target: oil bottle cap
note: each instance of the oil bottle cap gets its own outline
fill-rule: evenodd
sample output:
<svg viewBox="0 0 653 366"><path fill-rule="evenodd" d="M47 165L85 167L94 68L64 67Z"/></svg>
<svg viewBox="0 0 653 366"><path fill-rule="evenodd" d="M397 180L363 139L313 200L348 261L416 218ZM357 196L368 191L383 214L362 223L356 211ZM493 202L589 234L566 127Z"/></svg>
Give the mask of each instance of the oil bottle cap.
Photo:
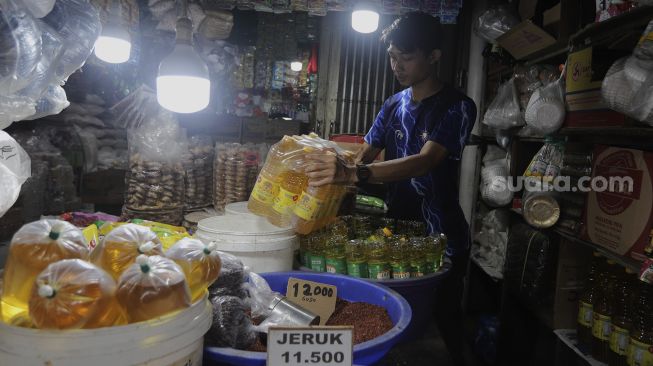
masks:
<svg viewBox="0 0 653 366"><path fill-rule="evenodd" d="M389 228L385 227L382 230L384 235L387 237L392 236L393 234L391 230Z"/></svg>

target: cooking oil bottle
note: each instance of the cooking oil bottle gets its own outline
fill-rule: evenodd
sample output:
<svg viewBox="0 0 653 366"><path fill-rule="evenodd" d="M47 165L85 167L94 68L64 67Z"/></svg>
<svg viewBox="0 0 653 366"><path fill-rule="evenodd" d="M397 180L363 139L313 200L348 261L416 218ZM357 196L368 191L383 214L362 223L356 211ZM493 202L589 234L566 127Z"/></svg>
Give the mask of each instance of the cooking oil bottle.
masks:
<svg viewBox="0 0 653 366"><path fill-rule="evenodd" d="M432 266L427 265L427 250L425 238L419 237L412 237L409 242L410 263L411 269L411 277L417 278L422 277L431 273Z"/></svg>
<svg viewBox="0 0 653 366"><path fill-rule="evenodd" d="M409 242L406 236L399 235L401 236L394 236L389 239L390 261L393 279L406 279L410 278L411 271L410 260L410 249Z"/></svg>
<svg viewBox="0 0 653 366"><path fill-rule="evenodd" d="M630 342L627 357L629 366L646 366L653 365L653 354L651 351L653 347L653 292L652 285L646 281L646 279L643 275L638 282L638 290L633 307L632 329L630 335Z"/></svg>
<svg viewBox="0 0 653 366"><path fill-rule="evenodd" d="M29 303L29 313L34 325L40 329L85 329L105 327L126 324L123 309L115 299L116 284L109 274L95 265L80 259L67 259L50 264L36 279Z"/></svg>
<svg viewBox="0 0 653 366"><path fill-rule="evenodd" d="M298 235L300 246L300 250L299 259L301 264L305 267L310 268L310 234L308 235Z"/></svg>
<svg viewBox="0 0 653 366"><path fill-rule="evenodd" d="M320 231L311 235L310 248L310 268L317 272L325 272L326 270L325 246L326 234L324 231Z"/></svg>
<svg viewBox="0 0 653 366"><path fill-rule="evenodd" d="M330 273L347 274L346 257L346 244L347 240L346 236L340 235L332 235L327 242L327 247L325 251L325 262L326 272Z"/></svg>
<svg viewBox="0 0 653 366"><path fill-rule="evenodd" d="M359 239L355 239L348 242L346 248L347 274L353 277L362 278L369 278L367 251L363 240Z"/></svg>
<svg viewBox="0 0 653 366"><path fill-rule="evenodd" d="M89 251L82 232L70 223L58 220L41 220L24 225L18 230L13 237L10 245L2 282L2 297L0 303L1 318L4 322L15 325L24 324L30 324L28 309L28 304L36 277L50 264L65 259L88 259Z"/></svg>
<svg viewBox="0 0 653 366"><path fill-rule="evenodd" d="M269 152L264 165L251 192L248 207L249 211L257 215L266 217L270 216L274 199L278 194L281 181L281 174L285 168L283 161L288 153L296 148L296 142L294 138L290 136L284 136L278 144L272 146Z"/></svg>
<svg viewBox="0 0 653 366"><path fill-rule="evenodd" d="M584 289L579 300L579 307L577 321L577 332L579 344L583 347L589 348L592 340L593 306L598 288L598 277L602 269L604 261L600 253L594 251L592 262L587 276L587 280L584 285Z"/></svg>
<svg viewBox="0 0 653 366"><path fill-rule="evenodd" d="M307 188L308 178L304 173L289 169L284 171L280 175L280 184L278 192L272 203L272 209L268 221L274 225L281 227L286 227L292 225L292 213L297 203L302 192Z"/></svg>
<svg viewBox="0 0 653 366"><path fill-rule="evenodd" d="M381 280L386 280L391 278L391 272L389 256L387 245L384 236L372 235L366 241L368 264L369 278Z"/></svg>
<svg viewBox="0 0 653 366"><path fill-rule="evenodd" d="M617 273L618 267L614 261L608 259L607 265L601 277L600 286L593 304L593 316L592 333L591 352L594 358L606 364L610 350L609 346L612 330L612 318L614 310L614 294L617 288L618 275Z"/></svg>
<svg viewBox="0 0 653 366"><path fill-rule="evenodd" d="M426 260L429 272L434 273L438 271L442 265L444 253L444 249L446 245L446 237L442 234L434 234L423 238L426 254Z"/></svg>
<svg viewBox="0 0 653 366"><path fill-rule="evenodd" d="M190 290L192 302L200 299L206 292L209 286L218 279L221 268L221 260L217 250L217 245L214 243L205 244L197 239L187 238L183 238L176 243L166 251L165 255L179 265L183 271Z"/></svg>
<svg viewBox="0 0 653 366"><path fill-rule="evenodd" d="M629 343L629 335L632 324L631 320L632 314L632 303L631 303L633 288L633 282L635 278L635 272L627 268L620 276L614 297L615 303L612 320L613 327L610 339L610 351L608 357L608 366L628 366L627 354Z"/></svg>

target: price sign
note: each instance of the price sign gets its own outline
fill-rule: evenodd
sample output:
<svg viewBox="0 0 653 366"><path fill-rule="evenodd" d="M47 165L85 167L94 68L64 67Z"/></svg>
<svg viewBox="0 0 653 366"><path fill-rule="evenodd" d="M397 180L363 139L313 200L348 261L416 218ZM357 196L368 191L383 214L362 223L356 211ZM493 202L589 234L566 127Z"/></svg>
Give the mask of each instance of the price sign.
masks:
<svg viewBox="0 0 653 366"><path fill-rule="evenodd" d="M309 365L336 366L352 366L353 358L353 327L320 327L298 328L271 327L268 332L267 353L267 366L304 366Z"/></svg>
<svg viewBox="0 0 653 366"><path fill-rule="evenodd" d="M324 325L334 311L337 297L337 287L316 282L303 280L295 278L290 278L288 282L286 296L291 302L312 312L320 317L320 325Z"/></svg>

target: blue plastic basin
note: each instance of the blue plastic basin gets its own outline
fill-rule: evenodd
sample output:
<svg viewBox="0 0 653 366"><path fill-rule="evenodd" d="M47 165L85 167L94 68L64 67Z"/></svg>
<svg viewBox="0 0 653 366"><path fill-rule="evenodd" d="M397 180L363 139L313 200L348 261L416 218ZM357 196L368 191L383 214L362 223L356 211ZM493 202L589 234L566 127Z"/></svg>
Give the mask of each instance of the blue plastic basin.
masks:
<svg viewBox="0 0 653 366"><path fill-rule="evenodd" d="M285 294L289 276L293 277L337 286L338 297L353 302L365 302L385 307L394 325L391 330L377 338L354 346L354 363L358 365L372 365L378 361L397 343L401 340L411 320L412 314L411 308L407 301L396 292L384 286L348 276L323 273L295 272L264 273L260 275L266 279L273 290ZM262 366L266 365L266 353L243 351L227 348L205 347L204 363L208 365L231 365Z"/></svg>

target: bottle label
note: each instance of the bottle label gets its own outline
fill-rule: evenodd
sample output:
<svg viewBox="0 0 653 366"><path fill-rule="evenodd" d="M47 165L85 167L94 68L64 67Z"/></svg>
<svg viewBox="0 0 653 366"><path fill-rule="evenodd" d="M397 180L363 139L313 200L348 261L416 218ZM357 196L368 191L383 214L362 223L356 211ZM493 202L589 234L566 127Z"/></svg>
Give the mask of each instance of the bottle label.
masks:
<svg viewBox="0 0 653 366"><path fill-rule="evenodd" d="M368 278L369 276L368 267L366 263L355 263L347 262L347 274L353 277L364 278Z"/></svg>
<svg viewBox="0 0 653 366"><path fill-rule="evenodd" d="M299 198L299 194L293 193L282 188L279 188L279 192L275 198L274 197L272 208L277 212L281 214L287 214L291 208L295 205Z"/></svg>
<svg viewBox="0 0 653 366"><path fill-rule="evenodd" d="M432 265L429 265L425 263L416 263L411 265L412 269L411 273L411 277L412 277L416 278L425 276L431 273Z"/></svg>
<svg viewBox="0 0 653 366"><path fill-rule="evenodd" d="M577 322L583 326L588 328L592 327L593 307L592 305L582 301L579 301L579 310Z"/></svg>
<svg viewBox="0 0 653 366"><path fill-rule="evenodd" d="M612 328L611 321L611 317L607 316L594 312L593 316L592 333L594 337L603 341L609 341L610 339Z"/></svg>
<svg viewBox="0 0 653 366"><path fill-rule="evenodd" d="M628 330L615 325L614 324L610 338L610 349L615 353L621 356L626 355L628 350L629 342L629 334Z"/></svg>
<svg viewBox="0 0 653 366"><path fill-rule="evenodd" d="M326 272L331 273L343 274L347 274L347 268L346 263L345 261L341 259L327 258L326 261Z"/></svg>
<svg viewBox="0 0 653 366"><path fill-rule="evenodd" d="M630 337L630 344L628 350L628 365L633 366L653 366L653 345L644 343L636 340Z"/></svg>
<svg viewBox="0 0 653 366"><path fill-rule="evenodd" d="M251 197L265 204L272 204L274 199L277 195L279 190L279 186L275 183L259 174L256 183L252 190Z"/></svg>
<svg viewBox="0 0 653 366"><path fill-rule="evenodd" d="M311 253L307 251L304 251L302 254L301 258L302 262L303 265L309 268L311 268Z"/></svg>
<svg viewBox="0 0 653 366"><path fill-rule="evenodd" d="M400 265L393 265L392 268L392 278L395 279L406 279L410 278L411 268L410 266Z"/></svg>
<svg viewBox="0 0 653 366"><path fill-rule="evenodd" d="M368 264L369 276L369 278L381 280L385 280L390 279L390 271L387 264Z"/></svg>
<svg viewBox="0 0 653 366"><path fill-rule="evenodd" d="M325 272L326 270L326 262L324 257L320 256L311 255L311 261L310 259L311 266L310 266L312 270L319 272Z"/></svg>
<svg viewBox="0 0 653 366"><path fill-rule="evenodd" d="M293 211L297 216L306 221L314 221L318 216L325 202L310 195L305 192L302 192Z"/></svg>

